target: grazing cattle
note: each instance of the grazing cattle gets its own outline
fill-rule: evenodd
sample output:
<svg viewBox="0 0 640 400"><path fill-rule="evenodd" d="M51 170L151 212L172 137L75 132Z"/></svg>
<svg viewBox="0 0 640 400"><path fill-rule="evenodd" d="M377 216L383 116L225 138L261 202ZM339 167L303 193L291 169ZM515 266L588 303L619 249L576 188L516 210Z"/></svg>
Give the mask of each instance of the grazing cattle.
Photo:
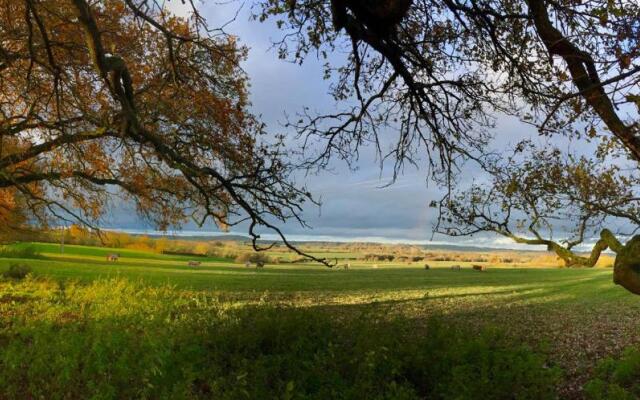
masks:
<svg viewBox="0 0 640 400"><path fill-rule="evenodd" d="M245 267L247 268L251 267L251 263L250 261L246 261L245 263Z"/></svg>
<svg viewBox="0 0 640 400"><path fill-rule="evenodd" d="M480 265L473 265L473 269L477 271L484 271L486 270L486 266Z"/></svg>
<svg viewBox="0 0 640 400"><path fill-rule="evenodd" d="M188 266L193 266L193 267L201 265L201 262L197 261L193 261L193 260L188 262Z"/></svg>
<svg viewBox="0 0 640 400"><path fill-rule="evenodd" d="M108 261L115 262L119 260L120 255L115 253L114 253L106 255L106 260Z"/></svg>
<svg viewBox="0 0 640 400"><path fill-rule="evenodd" d="M265 264L265 263L261 261L257 261L259 262L256 262L256 268L263 268Z"/></svg>
<svg viewBox="0 0 640 400"><path fill-rule="evenodd" d="M453 270L459 270L461 269L460 265L452 265L451 268Z"/></svg>
<svg viewBox="0 0 640 400"><path fill-rule="evenodd" d="M424 268L425 270L429 270L430 268L431 267L427 264L424 264Z"/></svg>
<svg viewBox="0 0 640 400"><path fill-rule="evenodd" d="M350 267L350 263L345 263L347 264L343 264L343 268L344 270L348 270Z"/></svg>

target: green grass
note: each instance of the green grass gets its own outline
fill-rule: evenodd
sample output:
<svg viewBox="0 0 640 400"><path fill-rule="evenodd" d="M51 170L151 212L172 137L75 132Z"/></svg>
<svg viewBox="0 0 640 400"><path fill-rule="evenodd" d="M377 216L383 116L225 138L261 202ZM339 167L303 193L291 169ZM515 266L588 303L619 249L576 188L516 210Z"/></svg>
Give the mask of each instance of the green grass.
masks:
<svg viewBox="0 0 640 400"><path fill-rule="evenodd" d="M91 246L69 245L65 244L64 246L54 243L19 243L1 247L8 249L17 249L32 248L38 253L52 257L75 257L73 256L99 258L105 259L108 254L118 253L121 257L129 259L158 260L173 261L184 261L193 259L193 257L178 255L166 255L150 252L126 249L117 249ZM228 261L230 260L218 257L196 257L200 261Z"/></svg>
<svg viewBox="0 0 640 400"><path fill-rule="evenodd" d="M383 347L396 346L383 356L401 372L385 371L386 381L377 372L366 379L350 370L323 377L345 385L340 398L349 398L346 387L384 382L387 398L442 393L433 388L422 389L413 381L406 383L406 367L421 362L406 353L423 354L411 344L413 331L430 338L434 318L443 325L448 336L462 328L465 338L482 337L489 331L488 343L501 336L496 355L505 348L507 360L512 356L526 364L543 362L562 367L566 373L557 388L562 396L579 396L601 357L615 357L636 340L639 325L640 301L612 283L611 269L492 268L485 272L472 271L465 262L461 271L449 270L450 262L429 262L433 269L424 270L421 263L412 266L395 264L353 262L349 270L297 264L268 265L263 269L248 268L225 259L208 258L198 267L188 267L189 257L81 246L65 246L64 255L57 244L13 244L15 250L34 245L40 256L18 261L31 267L36 278L22 282L0 281L0 354L21 366L19 351L7 343L24 340L57 343L72 354L68 365L58 361L68 374L81 374L73 368L89 363L99 370L99 360L74 353L72 347L85 340L95 341L102 352L113 352L118 343L106 343L96 337L123 330L121 347L132 346L136 336L144 338L151 360L140 354L136 356L153 364L155 356L176 368L189 368L189 347L210 355L212 365L222 370L202 370L196 365L193 375L223 374L220 383L207 381L201 385L222 398L231 393L239 397L286 398L290 382L310 399L319 393L305 374L319 374L310 366L304 374L278 383L275 388L265 388L255 376L242 377L243 372L252 373L246 357L265 356L258 376L294 374L284 367L293 362L291 357L321 357L326 369L339 369L343 359L333 359L323 346L332 346L312 334L315 328L335 338L336 351L358 358L347 350L359 343L348 337L359 337L365 353ZM276 362L262 344L270 342L269 332L294 324L303 324L290 330L300 337L302 349L288 349L279 341ZM239 359L221 360L225 351L204 346L219 329L226 334L216 346L241 346L231 338L239 335L256 354L236 353ZM192 398L195 377L172 377L176 386L191 382L180 390ZM235 379L263 391L253 392L242 385L249 395L245 396L228 385ZM123 372L131 363L131 373L146 374L136 369L144 366L122 354ZM365 341L360 332L380 326L380 340ZM27 358L50 357L52 352L36 346ZM0 258L0 274L16 262L16 258ZM539 353L528 359L518 346L524 343ZM265 331L243 337L239 332L261 325ZM44 376L52 373L44 367L31 372L50 383ZM117 262L106 262L105 255L116 252L123 257ZM131 397L160 396L159 392L149 389ZM122 387L100 381L122 396ZM529 379L547 381L542 370ZM228 365L237 376L229 376L220 365ZM161 354L178 351L179 360ZM160 365L161 375L168 374L169 365ZM169 343L165 344L147 337L153 334ZM185 324L172 325L173 318L184 319ZM17 368L12 379L25 379ZM66 376L63 381L76 385L78 381ZM456 347L463 347L464 339L457 338ZM473 346L490 346L482 340ZM307 340L323 344L314 348ZM154 386L158 377L147 377ZM78 379L97 379L93 374ZM161 393L171 398L166 386ZM504 370L495 380L508 375ZM491 393L488 398L505 398ZM392 332L405 332L396 338ZM373 364L386 362L382 357Z"/></svg>
<svg viewBox="0 0 640 400"><path fill-rule="evenodd" d="M376 270L366 263L360 265L352 263L352 269L328 268L317 265L293 264L268 265L263 269L248 268L230 261L213 258L203 258L200 267L188 267L189 257L157 254L150 252L79 246L65 246L65 253L59 254L59 245L40 243L24 243L10 246L17 252L22 248L35 248L39 256L25 261L32 267L34 274L59 279L72 279L87 283L99 279L124 278L155 286L170 284L180 289L240 293L257 293L268 292L285 296L297 295L349 303L364 303L424 299L481 299L482 303L490 301L502 305L540 305L595 306L616 303L634 305L636 298L611 283L611 269L492 268L485 272L478 272L465 267L460 271L449 270L447 262L432 262L432 270L424 271L420 264L414 266L382 264ZM14 258L0 258L0 273L8 269ZM122 256L118 262L107 262L104 256L116 252Z"/></svg>
<svg viewBox="0 0 640 400"><path fill-rule="evenodd" d="M75 278L85 282L101 278L121 277L142 280L151 284L174 284L183 289L235 291L315 292L330 293L369 292L383 295L388 292L399 293L406 291L428 291L432 294L471 295L479 293L531 298L546 295L562 294L565 300L575 299L601 301L628 297L625 291L611 285L611 270L594 269L584 270L529 268L497 268L481 273L468 269L454 271L444 267L426 271L419 267L398 266L375 269L355 266L347 271L336 268L332 269L315 265L269 265L263 269L246 268L242 265L216 260L203 260L203 264L197 267L188 267L187 262L188 258L140 252L119 251L122 257L118 262L106 262L94 248L69 247L64 256L58 255L52 256L47 247L43 246L38 249L49 259L34 259L29 262L35 273L58 278ZM601 293L597 298L590 299L582 297L596 289ZM12 260L0 258L0 271L8 266Z"/></svg>
<svg viewBox="0 0 640 400"><path fill-rule="evenodd" d="M411 320L399 317L378 322L365 312L339 319L327 310L263 305L239 308L212 295L189 293L165 286L156 288L117 279L96 282L86 285L56 284L48 280L28 280L20 282L0 282L0 314L4 323L0 327L0 398L36 398L59 399L91 398L108 399L379 399L545 399L554 397L560 370L547 365L544 357L490 329L470 337L467 332L432 319L427 328L416 329Z"/></svg>

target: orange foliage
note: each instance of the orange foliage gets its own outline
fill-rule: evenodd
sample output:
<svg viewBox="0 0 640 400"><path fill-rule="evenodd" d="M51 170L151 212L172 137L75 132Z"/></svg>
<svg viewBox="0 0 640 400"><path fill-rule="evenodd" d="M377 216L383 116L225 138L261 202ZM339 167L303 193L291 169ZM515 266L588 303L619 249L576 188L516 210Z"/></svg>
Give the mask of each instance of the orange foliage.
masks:
<svg viewBox="0 0 640 400"><path fill-rule="evenodd" d="M103 215L112 195L118 192L135 203L140 214L162 229L183 223L187 218L208 219L226 227L229 208L257 203L253 201L239 202L246 184L270 188L281 179L281 172L255 169L266 157L256 152L256 140L260 127L247 111L248 101L246 77L238 65L247 53L232 36L205 36L201 20L173 17L166 10L120 0L89 2L85 0L50 0L30 1L0 0L0 102L4 114L0 126L0 169L8 175L0 177L0 208L11 211L13 190L2 188L17 187L31 197L32 202L67 213L78 219L96 221ZM262 202L274 196L261 192ZM255 171L270 175L263 180ZM98 32L92 36L92 23Z"/></svg>

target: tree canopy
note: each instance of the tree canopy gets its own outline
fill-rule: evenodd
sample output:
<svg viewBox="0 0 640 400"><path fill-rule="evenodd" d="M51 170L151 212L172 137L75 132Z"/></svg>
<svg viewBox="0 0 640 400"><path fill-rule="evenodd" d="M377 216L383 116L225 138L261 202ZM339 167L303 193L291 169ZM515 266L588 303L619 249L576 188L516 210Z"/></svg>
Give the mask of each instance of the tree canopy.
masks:
<svg viewBox="0 0 640 400"><path fill-rule="evenodd" d="M246 55L246 49L238 45L236 38L208 26L193 4L188 17L181 18L167 12L162 1L148 0L0 0L0 208L10 210L18 194L33 217L46 222L51 216L93 225L103 216L107 205L116 196L122 196L136 204L138 212L161 229L181 224L191 218L201 225L211 220L223 229L247 220L256 247L259 225L274 230L288 243L273 221L299 218L302 203L312 198L304 189L295 185L290 177L291 168L284 159L281 140L263 140L263 125L248 110L247 77L238 64Z"/></svg>
<svg viewBox="0 0 640 400"><path fill-rule="evenodd" d="M600 236L601 231L621 218L640 226L640 198L637 192L640 181L637 176L616 165L609 165L581 156L567 155L555 147L537 148L529 140L520 143L510 156L494 156L484 162L483 168L489 173L476 179L469 187L461 186L432 205L440 208L440 219L435 231L452 236L469 236L482 232L494 232L522 244L547 246L548 250L554 251L567 267L583 266L592 268L608 245L604 242L594 245L589 256L584 256L575 250L578 246L586 244L591 238Z"/></svg>
<svg viewBox="0 0 640 400"><path fill-rule="evenodd" d="M640 295L640 257L633 238L625 247L604 224L616 217L638 224L637 173L640 149L640 4L632 0L454 0L434 1L282 0L261 2L254 16L262 20L273 18L286 33L277 44L281 56L301 62L312 53L325 57L336 48L347 49L349 55L342 66L327 64L326 77L334 77L333 96L344 105L338 113L313 115L305 112L292 125L310 142L307 167L324 167L333 155L350 161L363 143L374 142L383 160L392 160L397 174L405 163L413 163L425 151L434 180L444 185L447 194L439 206L441 214L436 230L445 234L468 235L489 230L523 243L546 245L570 265L593 266L600 253L608 248L617 253L615 281ZM566 137L577 142L591 142L595 153L563 158L557 149L538 149L524 144L514 156L494 156L489 146L498 116L513 116L536 127L541 135ZM456 187L457 166L471 159L492 177L469 188ZM572 250L592 233L599 237L590 256L583 256ZM558 223L575 223L564 242L553 238L553 226ZM394 146L388 149L380 146L382 134L394 135ZM621 172L622 165L631 167L632 173ZM312 151L319 141L322 150Z"/></svg>
<svg viewBox="0 0 640 400"><path fill-rule="evenodd" d="M367 141L377 142L379 133L389 126L397 133L396 146L382 154L396 161L397 167L410 160L422 144L432 164L449 172L457 156L475 157L484 153L496 115L514 115L524 122L537 126L541 133L589 137L603 135L625 149L636 160L640 159L640 144L637 112L640 76L640 7L636 1L467 0L414 0L398 24L381 31L362 8L405 6L403 1L342 1L280 0L260 2L254 17L263 20L274 18L285 33L277 44L281 56L301 62L312 53L325 57L335 48L348 49L349 55L344 65L327 65L327 75L335 78L333 95L345 105L342 111L327 115L306 115L294 124L301 134L319 138L325 146L310 162L320 166L334 154L348 159L359 145ZM337 30L333 20L337 4L344 12Z"/></svg>

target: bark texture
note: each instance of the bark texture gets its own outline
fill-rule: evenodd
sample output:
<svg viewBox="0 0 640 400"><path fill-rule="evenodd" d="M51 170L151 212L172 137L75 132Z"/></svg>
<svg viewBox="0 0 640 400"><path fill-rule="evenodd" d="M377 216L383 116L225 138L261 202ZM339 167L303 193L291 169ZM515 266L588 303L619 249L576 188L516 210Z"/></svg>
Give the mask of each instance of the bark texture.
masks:
<svg viewBox="0 0 640 400"><path fill-rule="evenodd" d="M614 265L614 275L613 277L614 283L620 285L632 293L640 295L640 235L636 235L623 246L618 249Z"/></svg>

